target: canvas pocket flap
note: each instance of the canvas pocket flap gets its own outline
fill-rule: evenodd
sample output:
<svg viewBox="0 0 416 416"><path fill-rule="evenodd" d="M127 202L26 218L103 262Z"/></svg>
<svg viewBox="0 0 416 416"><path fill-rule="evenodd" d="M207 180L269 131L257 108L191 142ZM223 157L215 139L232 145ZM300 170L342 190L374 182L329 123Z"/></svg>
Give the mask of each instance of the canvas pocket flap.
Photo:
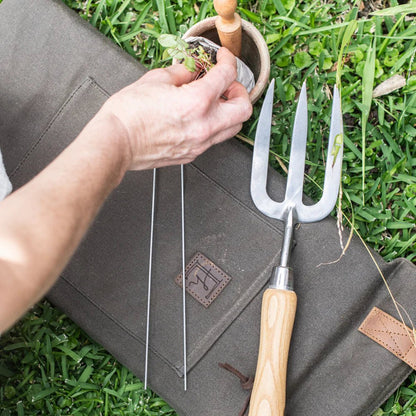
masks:
<svg viewBox="0 0 416 416"><path fill-rule="evenodd" d="M210 151L194 163L185 166L185 240L187 262L199 251L232 279L207 309L188 294L186 301L188 369L192 368L263 288L270 277L271 269L278 260L282 236L282 226L278 222L271 224L254 208L246 197L250 173L250 157L248 152L239 162L247 164L244 190L236 187L234 182L243 178L232 178L234 170L239 171L242 165L234 166L231 156L233 145L227 144ZM70 263L61 276L61 281L73 288L73 299L66 300L71 306L63 306L64 311L72 316L72 309L85 302L103 314L142 346L136 358L139 363L144 360L146 309L148 281L152 178L152 171L127 172L120 186L110 195ZM163 359L178 375L182 376L182 289L174 282L181 269L181 220L180 171L179 166L157 169L157 184L150 319L150 349L156 359ZM11 176L15 187L23 185L51 161L74 140L78 133L109 96L92 78L88 78L76 88L57 111L40 136L34 139ZM59 283L52 291L52 299L59 298ZM82 327L83 322L76 319Z"/></svg>
<svg viewBox="0 0 416 416"><path fill-rule="evenodd" d="M207 309L190 295L186 295L187 339L187 365L190 370L260 291L269 279L272 266L276 263L279 251L281 236L280 230L265 222L259 215L236 198L193 164L185 167L185 240L187 262L199 251L232 279ZM148 172L129 172L119 187L108 199L73 260L62 276L99 307L103 312L144 346L148 282L152 173ZM150 348L155 357L161 358L182 377L182 290L174 280L182 270L181 237L180 171L178 167L158 169L152 273L150 320ZM137 352L137 361L144 361L143 350ZM265 247L275 247L273 257Z"/></svg>

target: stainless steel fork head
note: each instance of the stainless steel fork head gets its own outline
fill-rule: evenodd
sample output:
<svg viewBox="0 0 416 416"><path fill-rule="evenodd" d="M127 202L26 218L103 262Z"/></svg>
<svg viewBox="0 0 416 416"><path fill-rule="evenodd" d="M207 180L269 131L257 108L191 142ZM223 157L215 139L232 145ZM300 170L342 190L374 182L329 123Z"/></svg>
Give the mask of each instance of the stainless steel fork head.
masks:
<svg viewBox="0 0 416 416"><path fill-rule="evenodd" d="M253 157L251 183L251 194L253 201L258 209L267 216L287 222L289 216L291 221L306 223L315 222L325 218L334 208L338 195L341 173L343 149L343 128L340 95L336 85L334 89L330 131L323 191L321 199L313 205L305 205L302 200L308 123L306 84L303 84L296 112L293 130L287 183L285 197L282 202L277 202L270 198L266 189L273 104L274 80L272 80L267 91L261 111L255 138Z"/></svg>

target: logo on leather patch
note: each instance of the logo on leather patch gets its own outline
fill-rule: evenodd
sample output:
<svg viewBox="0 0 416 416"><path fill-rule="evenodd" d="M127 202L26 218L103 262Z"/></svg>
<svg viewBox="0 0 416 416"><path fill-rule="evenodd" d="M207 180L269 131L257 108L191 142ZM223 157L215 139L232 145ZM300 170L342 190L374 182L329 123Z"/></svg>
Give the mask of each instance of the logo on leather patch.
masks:
<svg viewBox="0 0 416 416"><path fill-rule="evenodd" d="M232 278L201 253L198 252L187 265L185 269L186 291L200 303L207 308L218 296L229 282ZM182 288L182 272L176 277L175 282Z"/></svg>

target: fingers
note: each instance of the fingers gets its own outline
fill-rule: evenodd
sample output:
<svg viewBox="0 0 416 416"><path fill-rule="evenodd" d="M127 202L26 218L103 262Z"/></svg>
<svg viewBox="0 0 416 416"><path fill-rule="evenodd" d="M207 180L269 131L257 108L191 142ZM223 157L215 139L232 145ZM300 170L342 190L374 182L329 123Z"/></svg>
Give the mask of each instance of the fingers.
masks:
<svg viewBox="0 0 416 416"><path fill-rule="evenodd" d="M214 145L220 143L237 135L241 130L243 125L242 123L238 123L238 124L232 126L220 132L216 135L212 137L210 141L209 146Z"/></svg>
<svg viewBox="0 0 416 416"><path fill-rule="evenodd" d="M214 100L218 100L219 104L215 109L217 117L225 122L225 128L245 121L249 119L252 113L252 107L247 90L243 85L235 81L237 76L236 59L234 55L225 48L220 48L217 54L217 65L209 71L202 79L195 82L193 84L200 83L208 95L208 99ZM224 96L228 99L226 100L219 98Z"/></svg>
<svg viewBox="0 0 416 416"><path fill-rule="evenodd" d="M206 98L211 101L219 98L230 86L237 76L236 59L234 55L225 48L220 48L217 53L217 64L202 78L193 83L194 87L203 90Z"/></svg>
<svg viewBox="0 0 416 416"><path fill-rule="evenodd" d="M184 84L186 84L194 80L196 73L193 73L187 70L185 66L181 64L176 64L166 68L155 69L148 72L138 81L139 84L152 83L164 83L173 85L178 87Z"/></svg>
<svg viewBox="0 0 416 416"><path fill-rule="evenodd" d="M227 98L228 102L234 99L237 99L241 97L250 101L249 94L244 86L240 83L236 81L229 86L229 87L225 92L224 90L223 96Z"/></svg>
<svg viewBox="0 0 416 416"><path fill-rule="evenodd" d="M225 48L220 48L217 54L217 64L202 78L196 82L198 88L203 88L211 93L209 99L214 99L220 97L223 93L237 77L236 62L234 55ZM176 64L169 67L152 70L146 73L138 82L140 84L156 82L160 82L178 86L189 83L194 80L197 73L188 71L183 64Z"/></svg>
<svg viewBox="0 0 416 416"><path fill-rule="evenodd" d="M224 95L227 99L220 99L217 104L213 109L212 118L216 120L216 124L219 131L228 129L231 125L231 127L247 121L250 117L252 113L252 106L246 88L238 82L233 82Z"/></svg>
<svg viewBox="0 0 416 416"><path fill-rule="evenodd" d="M241 131L242 127L242 123L228 128L225 130L221 131L204 142L200 144L198 148L194 148L194 151L186 154L179 158L175 160L170 159L166 161L165 165L186 164L192 162L197 157L204 152L214 145L222 142L233 137Z"/></svg>
<svg viewBox="0 0 416 416"><path fill-rule="evenodd" d="M222 101L220 106L222 109L222 111L227 111L236 112L235 108L240 108L239 115L243 119L240 121L245 121L249 119L252 113L252 105L250 100L249 95L246 89L243 85L238 82L233 82L226 92L224 92L224 96L228 99Z"/></svg>
<svg viewBox="0 0 416 416"><path fill-rule="evenodd" d="M225 48L221 48L217 55L217 64L201 79L194 81L195 73L191 73L182 65L174 65L168 68L151 70L134 84L133 88L127 86L125 92L121 93L118 105L113 105L112 110L128 129L129 140L135 142L135 157L134 168L138 169L189 162L212 145L223 141L237 134L241 129L243 122L249 119L252 109L248 94L244 86L235 81L237 74L235 57ZM125 103L121 108L120 102Z"/></svg>
<svg viewBox="0 0 416 416"><path fill-rule="evenodd" d="M202 101L211 103L210 108L212 119L216 120L216 123L220 130L226 129L232 126L243 122L249 119L252 113L252 107L247 90L243 85L235 81L237 76L236 59L234 55L225 48L220 48L217 54L217 63L203 78L193 82L190 87L194 88L195 96L201 97ZM221 99L225 96L227 100Z"/></svg>

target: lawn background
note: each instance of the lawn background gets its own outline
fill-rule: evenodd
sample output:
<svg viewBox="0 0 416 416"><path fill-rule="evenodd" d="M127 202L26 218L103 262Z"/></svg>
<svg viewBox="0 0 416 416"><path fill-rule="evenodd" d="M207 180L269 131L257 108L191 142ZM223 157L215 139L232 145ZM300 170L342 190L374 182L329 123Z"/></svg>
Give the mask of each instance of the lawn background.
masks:
<svg viewBox="0 0 416 416"><path fill-rule="evenodd" d="M306 78L309 93L310 127L307 151L308 162L305 192L315 199L319 198L324 173L322 160L329 128L330 108L330 92L335 82L340 82L345 126L345 147L342 183L343 190L339 208L344 217L344 224L355 229L366 243L381 254L388 261L403 256L416 264L416 178L416 64L414 60L416 47L415 4L401 4L395 0L358 2L312 0L296 2L292 0L266 0L254 2L238 0L239 13L261 31L268 45L272 64L271 74L276 80L276 96L279 103L275 111L271 162L284 176L291 146L289 142L297 95L302 83ZM144 391L142 383L67 318L46 302L40 302L19 324L0 339L0 416L29 414L78 415L176 415L166 403L149 391ZM156 38L162 33L183 34L188 28L206 17L215 15L212 2L189 0L89 0L85 1L61 0L148 68L158 67L170 64ZM416 416L416 377L414 372L397 392L378 410L377 415ZM394 75L404 77L405 85L399 89L377 98L372 97L373 88ZM261 102L255 106L252 118L245 124L240 138L247 143L252 142Z"/></svg>

